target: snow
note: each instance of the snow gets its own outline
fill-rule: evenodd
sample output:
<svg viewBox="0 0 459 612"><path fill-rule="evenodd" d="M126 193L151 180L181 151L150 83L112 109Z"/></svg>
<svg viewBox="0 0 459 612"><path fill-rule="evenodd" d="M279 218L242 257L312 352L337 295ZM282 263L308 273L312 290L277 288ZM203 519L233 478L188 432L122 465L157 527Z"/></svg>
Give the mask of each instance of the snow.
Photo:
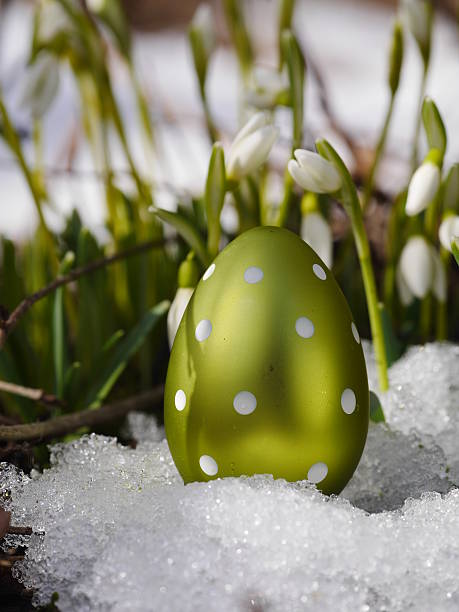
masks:
<svg viewBox="0 0 459 612"><path fill-rule="evenodd" d="M307 482L289 483L263 475L184 485L175 468L161 429L150 415L132 414L128 418L129 437L139 440L135 449L120 445L116 439L93 435L52 447L51 468L27 477L5 463L0 470L0 491L4 506L13 512L13 524L33 526L25 561L15 564L15 575L35 591L34 603L44 605L57 590L60 610L174 611L321 610L456 610L459 605L459 492L452 466L459 465L459 448L453 442L459 404L459 346L444 343L411 348L390 370L391 391L381 397L388 423L371 424L365 453L353 478L340 496L325 497ZM364 342L371 386L377 381L370 345Z"/></svg>

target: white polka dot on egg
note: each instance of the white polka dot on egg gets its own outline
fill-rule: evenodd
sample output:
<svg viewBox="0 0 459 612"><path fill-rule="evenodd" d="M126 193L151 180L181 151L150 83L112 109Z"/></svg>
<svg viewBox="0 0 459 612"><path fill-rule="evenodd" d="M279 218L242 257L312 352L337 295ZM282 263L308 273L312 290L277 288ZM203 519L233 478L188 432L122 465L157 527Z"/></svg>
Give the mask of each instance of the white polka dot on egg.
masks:
<svg viewBox="0 0 459 612"><path fill-rule="evenodd" d="M354 392L350 388L346 388L343 392L341 396L341 404L343 411L347 414L352 414L356 407L356 397Z"/></svg>
<svg viewBox="0 0 459 612"><path fill-rule="evenodd" d="M324 480L328 473L328 465L322 462L314 463L310 468L308 472L307 479L310 483L316 484Z"/></svg>
<svg viewBox="0 0 459 612"><path fill-rule="evenodd" d="M176 392L175 397L175 406L178 411L183 411L186 406L186 395L184 391L180 389Z"/></svg>
<svg viewBox="0 0 459 612"><path fill-rule="evenodd" d="M353 333L354 338L357 343L360 343L360 338L359 333L356 326L354 322L352 322L351 325L352 335Z"/></svg>
<svg viewBox="0 0 459 612"><path fill-rule="evenodd" d="M313 273L321 280L325 280L326 278L326 273L322 266L321 266L318 264L314 264L313 267Z"/></svg>
<svg viewBox="0 0 459 612"><path fill-rule="evenodd" d="M210 336L212 329L212 325L210 320L205 319L200 321L196 327L195 334L196 339L200 342L204 341Z"/></svg>
<svg viewBox="0 0 459 612"><path fill-rule="evenodd" d="M215 270L216 266L213 262L205 272L203 276L203 280L205 281L209 279L213 274Z"/></svg>
<svg viewBox="0 0 459 612"><path fill-rule="evenodd" d="M202 455L199 460L200 467L205 474L209 476L215 476L218 472L218 465L214 458L208 455Z"/></svg>
<svg viewBox="0 0 459 612"><path fill-rule="evenodd" d="M255 395L248 391L242 391L237 393L233 401L233 406L236 411L237 412L242 415L248 415L255 411L257 405L257 401Z"/></svg>
<svg viewBox="0 0 459 612"><path fill-rule="evenodd" d="M297 333L300 337L305 338L311 338L314 333L314 325L311 320L306 317L301 317L296 320L295 327Z"/></svg>
<svg viewBox="0 0 459 612"><path fill-rule="evenodd" d="M251 266L245 270L244 275L244 280L249 284L255 284L259 282L263 279L264 274L261 268L255 266Z"/></svg>

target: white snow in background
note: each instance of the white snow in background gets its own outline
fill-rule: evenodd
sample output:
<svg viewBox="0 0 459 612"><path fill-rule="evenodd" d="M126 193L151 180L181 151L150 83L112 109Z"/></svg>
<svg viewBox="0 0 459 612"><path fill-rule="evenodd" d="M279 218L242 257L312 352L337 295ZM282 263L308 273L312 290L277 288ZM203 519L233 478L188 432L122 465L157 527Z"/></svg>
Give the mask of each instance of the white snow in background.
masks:
<svg viewBox="0 0 459 612"><path fill-rule="evenodd" d="M28 587L35 589L34 603L44 605L57 590L60 610L171 611L353 611L458 610L459 602L459 490L450 467L459 463L459 445L451 443L459 434L459 345L432 344L413 348L389 370L392 390L382 398L388 424L371 424L364 456L353 478L340 496L325 497L307 482L289 483L266 476L230 478L184 486L175 468L162 432L151 416L133 413L128 419L129 435L139 440L136 450L119 445L116 439L93 435L52 447L51 468L28 478L4 463L0 469L0 491L4 506L12 511L12 524L33 526L25 561L16 564L14 572ZM370 346L364 342L371 386L376 382ZM8 545L19 538L10 535Z"/></svg>
<svg viewBox="0 0 459 612"><path fill-rule="evenodd" d="M139 78L150 100L150 110L156 136L157 150L153 160L142 142L135 102L126 69L119 62L113 61L114 88L125 120L134 158L144 175L155 180L160 186L156 201L176 204L168 189L171 184L181 194L202 194L211 147L203 130L201 106L186 37L183 32L170 31L135 35L134 54ZM307 55L319 66L328 90L330 103L339 120L359 142L370 146L374 143L383 119L388 94L386 80L388 52L394 9L353 0L303 0L297 3L294 26ZM451 137L446 157L446 166L459 159L459 141L453 137L459 128L459 118L457 66L459 62L459 35L455 23L438 16L436 20L431 68L426 90L438 104ZM31 30L31 3L16 1L3 10L0 26L0 76L8 107L16 124L23 128L31 128L26 110L19 107ZM383 164L381 171L386 191L396 192L406 179L406 163L414 128L421 74L421 60L412 40L407 35L405 64L388 141L392 161ZM45 166L62 171L66 166L69 146L79 121L79 97L68 69L63 67L59 94L46 117L44 126ZM211 62L207 86L211 109L217 124L224 130L227 145L241 120L238 70L234 55L226 48L220 47ZM0 200L7 212L0 220L0 233L14 239L30 235L37 223L32 201L19 171L10 160L9 154L0 144ZM94 177L75 179L54 174L49 175L50 194L60 210L67 211L69 202L76 204L86 224L96 230L103 225L105 205ZM275 65L276 2L253 0L245 3L260 62ZM329 138L347 160L346 148L329 126L318 101L317 84L309 69L306 84L306 125L308 146L320 135ZM286 164L291 126L289 112L281 109L276 115L283 139L271 155L279 169ZM93 171L92 160L80 129L74 168L84 175ZM116 170L125 171L127 167L118 140L114 137L110 147Z"/></svg>

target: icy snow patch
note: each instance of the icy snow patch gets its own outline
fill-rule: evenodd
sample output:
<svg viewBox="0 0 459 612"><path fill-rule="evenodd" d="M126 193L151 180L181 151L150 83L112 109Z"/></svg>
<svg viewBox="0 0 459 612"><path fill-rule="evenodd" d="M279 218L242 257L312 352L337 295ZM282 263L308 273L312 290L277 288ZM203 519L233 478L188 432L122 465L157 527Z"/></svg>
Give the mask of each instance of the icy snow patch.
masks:
<svg viewBox="0 0 459 612"><path fill-rule="evenodd" d="M307 482L289 483L263 476L182 485L160 430L150 416L130 416L129 430L139 441L136 449L125 448L111 438L93 435L53 448L50 469L27 478L11 466L0 467L0 493L3 505L12 511L14 524L33 526L26 559L15 566L16 575L28 586L35 589L35 604L45 604L57 590L60 610L172 611L323 610L457 610L459 606L459 490L452 487L449 466L459 455L452 445L452 429L457 428L459 347L438 344L410 350L390 371L393 389L382 399L389 424L371 425L363 458L355 475L341 496L326 498Z"/></svg>

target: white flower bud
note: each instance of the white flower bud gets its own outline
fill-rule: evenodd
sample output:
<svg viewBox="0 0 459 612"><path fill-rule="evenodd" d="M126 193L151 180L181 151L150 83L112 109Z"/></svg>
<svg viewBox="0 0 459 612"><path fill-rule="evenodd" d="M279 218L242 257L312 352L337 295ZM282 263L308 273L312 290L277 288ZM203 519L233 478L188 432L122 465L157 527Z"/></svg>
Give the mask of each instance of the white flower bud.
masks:
<svg viewBox="0 0 459 612"><path fill-rule="evenodd" d="M167 320L167 327L169 347L171 349L179 326L187 306L194 292L194 288L186 287L187 288L179 287L169 310Z"/></svg>
<svg viewBox="0 0 459 612"><path fill-rule="evenodd" d="M448 215L442 222L439 228L439 236L440 242L444 248L451 252L452 252L452 246L453 240L459 238L459 215Z"/></svg>
<svg viewBox="0 0 459 612"><path fill-rule="evenodd" d="M443 303L447 300L447 278L444 266L438 253L435 248L431 245L431 254L433 265L433 271L432 292L437 299L439 301Z"/></svg>
<svg viewBox="0 0 459 612"><path fill-rule="evenodd" d="M301 229L300 233L302 238L317 254L323 261L327 267L331 268L333 260L333 247L331 230L327 222L321 214L317 212L311 212L303 215L301 222Z"/></svg>
<svg viewBox="0 0 459 612"><path fill-rule="evenodd" d="M211 5L203 3L199 5L194 15L190 26L200 33L201 37L207 57L209 57L214 49L216 44L216 38L213 15Z"/></svg>
<svg viewBox="0 0 459 612"><path fill-rule="evenodd" d="M267 116L263 113L258 113L253 116L239 132L233 142L228 155L227 168L227 177L231 180L238 180L251 173L259 167L266 160L273 145L278 135L278 129L272 125Z"/></svg>
<svg viewBox="0 0 459 612"><path fill-rule="evenodd" d="M427 161L422 164L415 172L412 177L409 185L405 211L408 216L413 216L426 209L435 197L440 185L440 170L438 166L431 162Z"/></svg>
<svg viewBox="0 0 459 612"><path fill-rule="evenodd" d="M332 193L338 190L341 186L341 178L335 167L329 162L318 154L313 152L301 149L297 149L294 153L296 160L291 159L288 164L288 170L293 179L305 190L317 193Z"/></svg>
<svg viewBox="0 0 459 612"><path fill-rule="evenodd" d="M431 252L431 248L423 236L414 236L409 239L402 251L399 262L401 276L409 291L416 297L421 299L425 297L432 287L434 272L434 263Z"/></svg>

